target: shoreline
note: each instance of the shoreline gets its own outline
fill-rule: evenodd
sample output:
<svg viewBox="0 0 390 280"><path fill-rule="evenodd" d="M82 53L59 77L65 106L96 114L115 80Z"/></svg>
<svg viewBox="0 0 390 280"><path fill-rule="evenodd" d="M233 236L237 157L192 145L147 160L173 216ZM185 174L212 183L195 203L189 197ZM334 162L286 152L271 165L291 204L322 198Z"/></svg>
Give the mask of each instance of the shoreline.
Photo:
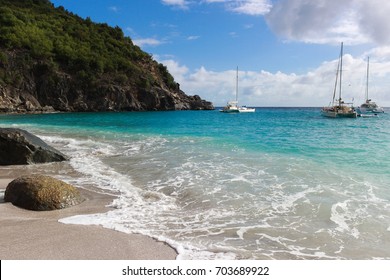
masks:
<svg viewBox="0 0 390 280"><path fill-rule="evenodd" d="M34 211L22 209L4 201L4 192L8 183L14 179L9 176L3 177L0 171L0 259L7 260L149 260L175 260L178 254L175 250L167 244L146 236L138 234L129 234L93 225L74 225L61 223L57 220L70 216L87 214L102 213L111 210L106 206L111 203L115 196L78 188L86 200L78 205L59 210L47 211Z"/></svg>

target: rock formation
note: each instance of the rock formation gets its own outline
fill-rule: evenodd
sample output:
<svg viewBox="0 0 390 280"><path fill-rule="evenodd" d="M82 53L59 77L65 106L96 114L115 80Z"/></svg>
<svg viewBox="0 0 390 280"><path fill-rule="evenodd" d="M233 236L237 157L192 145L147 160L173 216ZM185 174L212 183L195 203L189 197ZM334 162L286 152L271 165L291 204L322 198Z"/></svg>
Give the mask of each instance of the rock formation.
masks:
<svg viewBox="0 0 390 280"><path fill-rule="evenodd" d="M0 165L17 165L39 163L55 162L67 160L67 157L59 151L48 145L40 138L22 129L10 128L0 128Z"/></svg>
<svg viewBox="0 0 390 280"><path fill-rule="evenodd" d="M26 209L39 211L61 209L82 203L83 199L78 190L74 187L64 182L48 176L38 175L32 175L30 176L23 176L16 179L9 183L6 189L4 199L6 202L10 202L16 206Z"/></svg>

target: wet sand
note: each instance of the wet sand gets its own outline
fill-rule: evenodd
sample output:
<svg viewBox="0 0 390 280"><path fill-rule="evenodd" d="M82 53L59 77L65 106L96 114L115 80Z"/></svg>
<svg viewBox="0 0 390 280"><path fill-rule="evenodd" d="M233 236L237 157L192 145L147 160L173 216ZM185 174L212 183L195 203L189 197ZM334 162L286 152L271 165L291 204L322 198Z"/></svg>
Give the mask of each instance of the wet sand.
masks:
<svg viewBox="0 0 390 280"><path fill-rule="evenodd" d="M13 178L5 178L0 167L0 259L7 260L115 260L171 260L176 258L177 254L175 250L166 244L142 235L124 233L98 226L62 224L57 220L74 215L98 213L109 211L108 207L114 196L81 189L82 194L86 199L83 203L69 208L51 211L36 211L24 210L4 201L4 192L7 185Z"/></svg>

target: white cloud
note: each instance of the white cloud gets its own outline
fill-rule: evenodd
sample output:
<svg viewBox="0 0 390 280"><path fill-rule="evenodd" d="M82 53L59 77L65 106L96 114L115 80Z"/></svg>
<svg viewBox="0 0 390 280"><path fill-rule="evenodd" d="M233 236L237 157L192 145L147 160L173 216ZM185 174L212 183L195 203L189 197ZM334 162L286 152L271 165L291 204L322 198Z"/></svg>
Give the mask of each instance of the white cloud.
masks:
<svg viewBox="0 0 390 280"><path fill-rule="evenodd" d="M178 82L185 80L187 78L185 78L189 71L189 69L185 66L180 66L179 63L172 59L167 59L169 60L162 60L162 63L168 68L170 73L175 79ZM152 57L156 60L160 60L158 56L156 56Z"/></svg>
<svg viewBox="0 0 390 280"><path fill-rule="evenodd" d="M209 3L207 4L221 3L225 4L226 9L227 9L233 12L241 14L245 14L255 16L267 14L270 10L272 6L270 0L204 0L200 2L203 3Z"/></svg>
<svg viewBox="0 0 390 280"><path fill-rule="evenodd" d="M185 0L162 0L162 2L165 6L166 5L177 7L183 9L187 9L189 4L189 2Z"/></svg>
<svg viewBox="0 0 390 280"><path fill-rule="evenodd" d="M372 56L376 58L378 60L382 62L386 61L390 61L390 46L387 46L383 47L378 47L370 50L363 55L366 56Z"/></svg>
<svg viewBox="0 0 390 280"><path fill-rule="evenodd" d="M242 14L252 15L254 16L267 14L270 10L272 6L269 0L247 0L243 1L229 1L228 5L230 10L234 12Z"/></svg>
<svg viewBox="0 0 390 280"><path fill-rule="evenodd" d="M188 40L190 41L199 39L201 37L199 36L194 35L192 36L188 36L187 39Z"/></svg>
<svg viewBox="0 0 390 280"><path fill-rule="evenodd" d="M265 16L268 24L273 31L280 36L289 40L303 41L308 43L333 44L343 41L349 44L355 44L376 43L381 45L390 43L390 2L386 0L320 0L316 1L298 0L276 0L270 12Z"/></svg>
<svg viewBox="0 0 390 280"><path fill-rule="evenodd" d="M265 71L256 72L239 70L239 101L241 105L256 106L315 106L319 107L328 105L331 100L336 75L337 59L323 63L310 72L300 75L280 72L272 73ZM198 94L203 98L212 102L217 106L222 106L228 101L235 98L235 90L236 74L235 69L219 72L209 70L204 67L191 71L173 60L160 61L167 66L170 72L180 84L183 91L190 95ZM356 106L361 104L364 100L364 91L366 72L366 56L356 57L346 54L344 58L343 99L347 101L354 100ZM370 65L370 97L382 106L390 106L390 97L388 93L390 74L390 49L385 50L389 57L387 61L379 60L376 54L381 55L384 50L375 49L371 52Z"/></svg>
<svg viewBox="0 0 390 280"><path fill-rule="evenodd" d="M162 44L165 43L161 41L154 38L142 38L140 39L134 39L132 40L134 44L140 47L149 46L157 46Z"/></svg>

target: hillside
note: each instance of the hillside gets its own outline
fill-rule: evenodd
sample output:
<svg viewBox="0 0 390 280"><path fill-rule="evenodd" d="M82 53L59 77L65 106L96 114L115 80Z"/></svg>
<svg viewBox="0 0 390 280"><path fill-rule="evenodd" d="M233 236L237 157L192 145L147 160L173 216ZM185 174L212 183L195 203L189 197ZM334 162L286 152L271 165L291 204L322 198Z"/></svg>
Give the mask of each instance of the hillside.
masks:
<svg viewBox="0 0 390 280"><path fill-rule="evenodd" d="M166 110L191 110L214 109L211 103L203 100L198 96L189 96L184 93L164 65L153 60L151 56L132 43L131 39L125 36L119 27L111 27L104 23L94 23L88 18L84 19L67 11L62 7L55 8L49 0L0 0L0 112L78 111L123 111Z"/></svg>

